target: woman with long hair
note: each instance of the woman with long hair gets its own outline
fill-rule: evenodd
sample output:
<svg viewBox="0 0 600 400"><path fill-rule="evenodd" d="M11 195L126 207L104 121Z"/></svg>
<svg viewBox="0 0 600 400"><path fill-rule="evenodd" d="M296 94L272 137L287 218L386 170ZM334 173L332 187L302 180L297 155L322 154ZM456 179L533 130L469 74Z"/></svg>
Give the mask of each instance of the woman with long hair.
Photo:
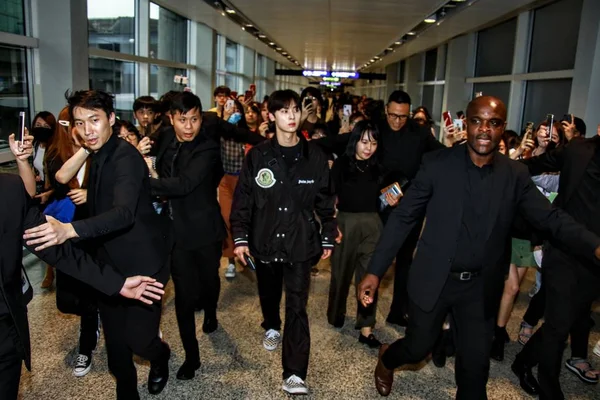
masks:
<svg viewBox="0 0 600 400"><path fill-rule="evenodd" d="M89 157L81 167L69 171L62 167L72 156L86 151L82 146L82 140L79 136L69 115L69 107L64 107L60 113L54 140L47 153L47 165L48 177L54 189L54 198L58 200L69 199L75 206L73 221L89 217L87 206L87 189L90 161ZM57 306L61 312L80 315L79 353L74 366L73 374L78 377L86 375L91 370L92 353L97 344L99 333L98 311L95 296L88 286L64 274L57 272ZM91 249L86 248L85 242L79 242L78 246L91 253Z"/></svg>
<svg viewBox="0 0 600 400"><path fill-rule="evenodd" d="M339 228L345 239L335 246L332 257L330 287L327 313L328 323L340 329L344 323L347 299L353 275L357 284L366 273L368 265L382 230L382 223L378 213L380 209L380 197L384 174L377 157L379 134L376 124L369 121L362 121L357 123L350 135L346 152L335 160L331 171L332 185L338 201L337 207L339 212L337 218ZM372 332L375 323L377 295L375 301L368 308L358 303L355 328L360 329L359 342L374 349L382 344L376 339ZM400 197L388 193L384 196L389 206L396 206Z"/></svg>
<svg viewBox="0 0 600 400"><path fill-rule="evenodd" d="M435 136L434 122L432 116L428 110L425 106L421 106L416 108L413 112L412 119L419 125L430 129L433 136Z"/></svg>

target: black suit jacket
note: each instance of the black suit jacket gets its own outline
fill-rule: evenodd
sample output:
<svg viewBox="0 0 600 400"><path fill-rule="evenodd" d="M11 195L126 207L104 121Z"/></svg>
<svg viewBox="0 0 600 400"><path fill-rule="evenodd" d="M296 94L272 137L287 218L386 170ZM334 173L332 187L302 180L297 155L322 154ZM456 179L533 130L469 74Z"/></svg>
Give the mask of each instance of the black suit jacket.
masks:
<svg viewBox="0 0 600 400"><path fill-rule="evenodd" d="M446 281L456 253L458 236L460 231L463 211L463 195L466 182L466 146L458 146L430 153L424 157L424 162L400 205L392 212L370 264L369 272L381 277L388 268L397 252L415 224L425 215L426 222L409 275L408 292L412 300L424 311L432 310L438 299ZM495 315L509 264L506 254L506 246L515 214L518 212L537 229L550 233L555 239L568 245L573 251L594 260L594 251L600 244L600 238L586 229L561 210L553 207L534 185L525 166L500 154L496 154L493 164L491 196L484 252L486 263L482 266L486 289L486 314Z"/></svg>
<svg viewBox="0 0 600 400"><path fill-rule="evenodd" d="M226 237L225 226L217 199L216 191L223 174L223 168L221 163L219 142L211 139L209 135L200 134L191 142L182 142L170 177L150 180L152 195L168 197L172 206L174 236L177 246L187 249L192 249L222 240ZM159 172L164 162L172 162L163 158L167 149L175 139L175 134L172 130L165 133L155 161Z"/></svg>
<svg viewBox="0 0 600 400"><path fill-rule="evenodd" d="M150 193L149 173L146 163L135 147L113 134L104 146L96 153L92 155L87 199L90 213L90 218L72 222L73 226L80 238L89 240L97 252L98 259L115 267L125 276L139 275L156 276L166 264L172 241L162 218L155 212ZM161 278L169 274L163 273Z"/></svg>
<svg viewBox="0 0 600 400"><path fill-rule="evenodd" d="M3 194L0 198L0 259L0 295L4 297L21 342L26 366L30 370L30 350L29 329L27 317L27 308L23 298L21 282L21 272L23 252L23 230L43 224L46 220L37 207L29 207L30 199L19 176L10 174L0 174L0 189ZM107 295L114 295L118 294L125 280L123 276L110 266L97 264L91 257L67 241L63 245L51 247L39 252L28 246L30 251L49 264L55 266L58 270L86 283Z"/></svg>

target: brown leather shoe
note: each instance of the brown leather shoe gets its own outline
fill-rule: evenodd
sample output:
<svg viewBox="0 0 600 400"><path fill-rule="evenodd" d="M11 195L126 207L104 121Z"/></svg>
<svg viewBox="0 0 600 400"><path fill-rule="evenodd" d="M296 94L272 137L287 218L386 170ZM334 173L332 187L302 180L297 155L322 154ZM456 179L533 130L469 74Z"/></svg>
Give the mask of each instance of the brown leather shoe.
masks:
<svg viewBox="0 0 600 400"><path fill-rule="evenodd" d="M55 274L54 273L54 267L47 265L46 268L46 273L44 278L40 286L43 289L47 289L51 287L53 283Z"/></svg>
<svg viewBox="0 0 600 400"><path fill-rule="evenodd" d="M382 357L385 352L388 348L390 344L383 344L380 348L378 358L378 362L374 373L375 381L375 385L380 395L384 396L388 396L391 391L393 383L393 377L394 371L387 369L384 365L382 361Z"/></svg>

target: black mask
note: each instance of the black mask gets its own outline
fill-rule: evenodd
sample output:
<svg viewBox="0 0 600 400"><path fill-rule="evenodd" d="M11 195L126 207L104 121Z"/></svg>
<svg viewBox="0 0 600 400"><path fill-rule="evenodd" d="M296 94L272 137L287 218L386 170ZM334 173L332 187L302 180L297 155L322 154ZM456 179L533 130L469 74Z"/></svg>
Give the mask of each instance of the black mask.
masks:
<svg viewBox="0 0 600 400"><path fill-rule="evenodd" d="M35 140L40 142L45 143L49 140L53 133L52 129L47 127L43 127L39 126L40 127L36 127L32 128L31 132L35 139Z"/></svg>

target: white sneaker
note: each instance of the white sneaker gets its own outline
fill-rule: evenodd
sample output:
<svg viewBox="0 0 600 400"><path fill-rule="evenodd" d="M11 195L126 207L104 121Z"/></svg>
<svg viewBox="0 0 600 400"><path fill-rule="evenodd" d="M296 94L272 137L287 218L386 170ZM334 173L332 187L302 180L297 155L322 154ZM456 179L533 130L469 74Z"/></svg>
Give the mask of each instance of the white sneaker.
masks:
<svg viewBox="0 0 600 400"><path fill-rule="evenodd" d="M236 274L236 268L234 264L229 264L226 269L225 276L227 278L235 278Z"/></svg>
<svg viewBox="0 0 600 400"><path fill-rule="evenodd" d="M293 375L283 381L282 389L286 392L292 394L308 394L308 389L306 383L302 379L295 375Z"/></svg>
<svg viewBox="0 0 600 400"><path fill-rule="evenodd" d="M270 351L274 351L278 346L281 340L281 334L277 331L273 329L270 329L265 333L263 341L263 345L266 350Z"/></svg>
<svg viewBox="0 0 600 400"><path fill-rule="evenodd" d="M86 375L90 372L91 368L91 364L92 360L91 355L89 357L83 354L79 354L76 361L76 364L73 371L74 376L78 377L82 377Z"/></svg>
<svg viewBox="0 0 600 400"><path fill-rule="evenodd" d="M600 357L600 339L595 345L593 349L593 353L597 356Z"/></svg>

